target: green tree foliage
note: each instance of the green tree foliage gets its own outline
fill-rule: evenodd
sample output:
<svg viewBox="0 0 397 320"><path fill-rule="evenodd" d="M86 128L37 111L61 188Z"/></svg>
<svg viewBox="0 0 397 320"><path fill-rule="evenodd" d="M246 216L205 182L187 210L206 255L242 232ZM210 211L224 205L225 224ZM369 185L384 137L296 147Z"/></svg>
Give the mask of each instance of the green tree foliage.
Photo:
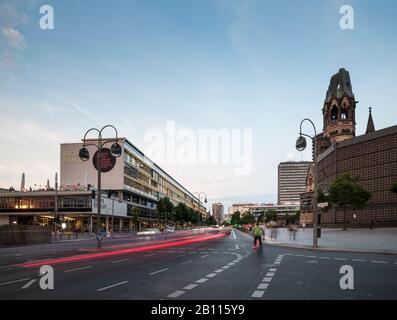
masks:
<svg viewBox="0 0 397 320"><path fill-rule="evenodd" d="M266 222L273 221L277 221L277 213L274 209L270 209L265 212L265 220Z"/></svg>
<svg viewBox="0 0 397 320"><path fill-rule="evenodd" d="M235 225L236 224L240 224L240 212L238 211L234 213L233 212L231 219L231 224Z"/></svg>
<svg viewBox="0 0 397 320"><path fill-rule="evenodd" d="M136 227L139 231L139 224L140 220L139 216L140 210L139 208L134 208L132 211L132 219L131 217L132 222Z"/></svg>
<svg viewBox="0 0 397 320"><path fill-rule="evenodd" d="M157 207L157 211L159 216L159 218L166 220L164 221L173 220L174 216L174 206L168 197L164 197L158 201Z"/></svg>
<svg viewBox="0 0 397 320"><path fill-rule="evenodd" d="M241 224L251 224L255 222L255 216L250 212L248 211L244 213L241 218L240 221Z"/></svg>
<svg viewBox="0 0 397 320"><path fill-rule="evenodd" d="M344 210L343 217L343 229L346 230L346 212L348 205L355 209L359 209L363 208L367 204L371 197L371 193L366 190L359 185L357 179L353 177L349 174L345 174L337 177L330 186L329 192L328 201Z"/></svg>
<svg viewBox="0 0 397 320"><path fill-rule="evenodd" d="M210 214L207 218L206 223L208 225L216 225L216 221L214 217L211 215Z"/></svg>

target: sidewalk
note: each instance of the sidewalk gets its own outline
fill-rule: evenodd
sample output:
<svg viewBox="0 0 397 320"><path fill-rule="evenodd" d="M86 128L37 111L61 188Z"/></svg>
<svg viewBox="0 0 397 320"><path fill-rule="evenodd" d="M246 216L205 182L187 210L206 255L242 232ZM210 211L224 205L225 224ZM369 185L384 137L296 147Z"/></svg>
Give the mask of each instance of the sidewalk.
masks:
<svg viewBox="0 0 397 320"><path fill-rule="evenodd" d="M348 229L346 232L341 229L322 229L321 236L318 240L319 249L338 251L367 252L397 254L397 228L377 228L372 230L368 229ZM296 241L291 237L287 228L278 228L277 240L270 240L270 234L271 230L266 227L266 242L272 244L292 247L307 248L311 248L313 240L313 230L309 228L305 230L299 229L296 234Z"/></svg>

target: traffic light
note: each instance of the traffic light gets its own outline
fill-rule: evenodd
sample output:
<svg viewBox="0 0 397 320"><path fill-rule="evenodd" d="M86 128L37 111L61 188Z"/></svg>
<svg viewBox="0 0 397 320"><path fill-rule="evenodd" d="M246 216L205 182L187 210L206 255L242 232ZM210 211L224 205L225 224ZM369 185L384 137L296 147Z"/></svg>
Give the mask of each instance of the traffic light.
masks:
<svg viewBox="0 0 397 320"><path fill-rule="evenodd" d="M92 190L92 199L95 199L96 198L96 194L95 190Z"/></svg>

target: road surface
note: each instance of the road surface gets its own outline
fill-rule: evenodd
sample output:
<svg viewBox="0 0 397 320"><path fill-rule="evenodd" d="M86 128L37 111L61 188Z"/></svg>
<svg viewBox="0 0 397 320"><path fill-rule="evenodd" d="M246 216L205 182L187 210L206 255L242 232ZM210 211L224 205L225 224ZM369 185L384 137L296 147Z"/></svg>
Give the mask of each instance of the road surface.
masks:
<svg viewBox="0 0 397 320"><path fill-rule="evenodd" d="M276 247L264 244L263 253L252 250L252 236L235 230L230 236L221 235L213 238L203 238L198 242L189 242L192 235L164 236L156 236L149 238L108 240L104 245L104 254L98 254L95 248L95 242L90 240L0 249L0 299L76 299L201 300L234 300L301 299L397 299L397 256L391 255L352 253L326 252ZM54 290L42 290L39 285L40 279L39 272L41 264L50 264L54 270ZM341 273L340 268L345 265L351 265L354 271L354 289L342 290L340 286Z"/></svg>

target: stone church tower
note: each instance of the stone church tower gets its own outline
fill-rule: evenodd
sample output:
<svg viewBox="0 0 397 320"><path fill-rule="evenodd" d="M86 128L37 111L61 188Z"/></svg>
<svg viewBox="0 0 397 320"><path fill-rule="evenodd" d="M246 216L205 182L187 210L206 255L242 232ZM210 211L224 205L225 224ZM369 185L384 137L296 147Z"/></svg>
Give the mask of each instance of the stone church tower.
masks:
<svg viewBox="0 0 397 320"><path fill-rule="evenodd" d="M355 137L356 124L355 119L355 113L356 103L351 84L349 72L342 68L339 72L332 76L330 82L326 95L323 108L323 133L318 135L317 140L317 152L320 154L333 144Z"/></svg>

